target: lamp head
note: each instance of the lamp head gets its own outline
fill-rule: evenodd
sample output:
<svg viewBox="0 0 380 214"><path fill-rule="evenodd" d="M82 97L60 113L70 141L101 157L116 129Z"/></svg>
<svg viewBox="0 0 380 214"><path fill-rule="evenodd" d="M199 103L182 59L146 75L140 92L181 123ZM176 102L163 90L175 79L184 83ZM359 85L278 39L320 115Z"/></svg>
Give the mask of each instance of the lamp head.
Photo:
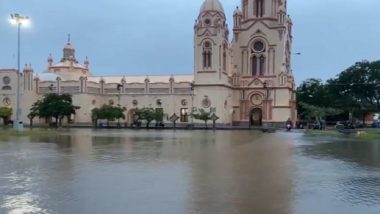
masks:
<svg viewBox="0 0 380 214"><path fill-rule="evenodd" d="M20 14L16 13L15 14L11 14L10 17L9 22L13 25L18 25L28 27L30 24L30 18L27 16L21 16Z"/></svg>

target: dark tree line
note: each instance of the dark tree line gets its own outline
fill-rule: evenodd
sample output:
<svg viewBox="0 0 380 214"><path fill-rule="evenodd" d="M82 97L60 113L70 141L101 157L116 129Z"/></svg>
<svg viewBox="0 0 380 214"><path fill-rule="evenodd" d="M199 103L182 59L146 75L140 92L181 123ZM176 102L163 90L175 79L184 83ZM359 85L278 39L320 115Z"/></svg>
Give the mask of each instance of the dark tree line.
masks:
<svg viewBox="0 0 380 214"><path fill-rule="evenodd" d="M335 77L324 82L318 79L309 79L303 82L297 89L297 97L298 113L302 119L308 119L311 117L317 117L315 112L319 112L321 117L333 120L345 120L350 119L349 115L363 119L363 124L364 122L366 114L378 112L380 111L380 61L376 61L372 62L368 61L362 61L355 64L342 72Z"/></svg>
<svg viewBox="0 0 380 214"><path fill-rule="evenodd" d="M124 113L126 110L126 108L118 106L108 105L103 105L102 107L93 109L92 112L92 118L95 126L97 126L98 122L98 120L107 120L107 126L109 126L109 121L114 121L120 119L124 119L126 118ZM154 121L156 122L156 126L158 126L158 124L163 122L164 112L160 109L161 110L156 110L152 108L140 108L142 109L137 109L134 111L133 120L133 125L139 127L142 123L143 120L146 124L146 128L149 128L151 123Z"/></svg>

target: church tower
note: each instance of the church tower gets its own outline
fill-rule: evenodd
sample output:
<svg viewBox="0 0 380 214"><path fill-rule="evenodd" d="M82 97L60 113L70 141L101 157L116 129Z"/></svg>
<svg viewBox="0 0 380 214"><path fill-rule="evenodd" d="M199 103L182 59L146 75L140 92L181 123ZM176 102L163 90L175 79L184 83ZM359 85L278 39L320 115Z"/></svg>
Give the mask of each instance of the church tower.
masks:
<svg viewBox="0 0 380 214"><path fill-rule="evenodd" d="M229 75L230 67L230 54L228 37L229 33L228 27L226 23L226 17L222 6L219 0L205 0L201 7L199 15L194 26L194 106L209 111L213 111L220 119L216 122L226 124L230 124L232 120L230 112L232 103L232 98L231 83Z"/></svg>
<svg viewBox="0 0 380 214"><path fill-rule="evenodd" d="M264 123L281 123L289 118L296 121L295 92L295 86L291 66L292 26L292 22L290 18L287 14L287 0L242 0L242 6L234 11L234 17L233 38L231 46L231 66L233 68L234 86L240 89L240 120L249 122L253 125L260 125Z"/></svg>
<svg viewBox="0 0 380 214"><path fill-rule="evenodd" d="M277 18L280 11L281 6L282 7L286 8L286 0L242 0L242 14L244 18L245 21L256 19L267 18ZM284 12L286 11L281 11Z"/></svg>
<svg viewBox="0 0 380 214"><path fill-rule="evenodd" d="M194 51L195 57L194 61L195 73L195 82L198 84L218 83L223 84L226 82L229 69L229 48L228 35L229 33L224 10L219 0L205 0L201 7L199 15L195 23L194 30Z"/></svg>

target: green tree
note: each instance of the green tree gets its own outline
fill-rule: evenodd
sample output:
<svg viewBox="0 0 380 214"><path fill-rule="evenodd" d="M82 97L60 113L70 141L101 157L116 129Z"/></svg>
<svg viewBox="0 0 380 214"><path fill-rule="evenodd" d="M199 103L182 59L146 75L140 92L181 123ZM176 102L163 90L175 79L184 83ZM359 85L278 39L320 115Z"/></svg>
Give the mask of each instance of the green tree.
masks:
<svg viewBox="0 0 380 214"><path fill-rule="evenodd" d="M306 110L300 103L305 103L310 105L323 107L329 105L329 100L328 93L324 84L321 79L306 79L297 89L297 93L296 97L297 103L298 113L302 116Z"/></svg>
<svg viewBox="0 0 380 214"><path fill-rule="evenodd" d="M96 129L98 122L98 120L102 118L103 118L105 117L101 115L101 112L99 108L95 108L91 110L91 116L93 123Z"/></svg>
<svg viewBox="0 0 380 214"><path fill-rule="evenodd" d="M118 119L125 119L125 117L124 113L126 110L126 108L124 107L109 105L103 105L102 107L93 109L92 112L92 119L96 128L99 119L103 119L107 120L107 126L109 126L109 122L112 121L114 121Z"/></svg>
<svg viewBox="0 0 380 214"><path fill-rule="evenodd" d="M29 118L39 116L39 117L48 118L55 118L55 121L57 126L61 126L62 124L62 119L65 117L70 118L72 114L75 114L77 109L81 108L79 106L75 106L73 105L72 96L69 94L61 94L63 95L55 94L48 94L44 96L44 98L40 101L38 101L33 104L29 116Z"/></svg>
<svg viewBox="0 0 380 214"><path fill-rule="evenodd" d="M208 129L208 124L207 122L212 119L212 114L215 112L211 110L213 109L210 109L210 111L206 111L206 110L199 108L201 109L197 109L197 111L193 111L191 114L191 118L192 117L195 119L199 120L204 121L206 129L207 127Z"/></svg>
<svg viewBox="0 0 380 214"><path fill-rule="evenodd" d="M35 102L30 109L30 111L27 117L28 117L30 121L30 125L32 128L33 124L33 120L35 117L39 117L40 115L39 110L40 104L41 106L41 101L39 100Z"/></svg>
<svg viewBox="0 0 380 214"><path fill-rule="evenodd" d="M163 109L156 109L155 114L155 118L154 120L156 121L156 125L157 127L159 123L162 122L163 122L164 114L165 116Z"/></svg>
<svg viewBox="0 0 380 214"><path fill-rule="evenodd" d="M329 107L322 107L316 106L301 102L300 105L304 109L303 116L309 120L315 119L317 122L317 123L321 125L321 121L325 119L328 116L334 116L339 114L342 113L342 110Z"/></svg>
<svg viewBox="0 0 380 214"><path fill-rule="evenodd" d="M137 115L137 119L138 121L145 120L146 122L146 128L149 128L151 122L155 120L157 121L161 120L162 121L163 116L163 112L160 111L160 112L155 111L153 108L143 108L139 109L136 109L135 114L136 117Z"/></svg>
<svg viewBox="0 0 380 214"><path fill-rule="evenodd" d="M3 120L3 124L5 125L7 119L9 119L9 118L12 114L12 108L4 107L0 107L0 118L4 119Z"/></svg>
<svg viewBox="0 0 380 214"><path fill-rule="evenodd" d="M372 62L368 61L362 61L355 64L339 74L336 79L330 81L329 84L332 90L339 92L339 96L340 96L338 100L348 106L350 112L361 114L365 123L364 118L367 113L375 112L380 110L380 61L376 61Z"/></svg>
<svg viewBox="0 0 380 214"><path fill-rule="evenodd" d="M311 114L310 109L305 108L312 106L323 110L324 113L328 108L337 109L346 114L361 116L364 124L366 114L380 111L380 61L368 62L370 61L362 61L348 68L342 72L335 78L329 80L325 83L317 79L309 79L303 82L297 89L297 103L299 115L303 117Z"/></svg>

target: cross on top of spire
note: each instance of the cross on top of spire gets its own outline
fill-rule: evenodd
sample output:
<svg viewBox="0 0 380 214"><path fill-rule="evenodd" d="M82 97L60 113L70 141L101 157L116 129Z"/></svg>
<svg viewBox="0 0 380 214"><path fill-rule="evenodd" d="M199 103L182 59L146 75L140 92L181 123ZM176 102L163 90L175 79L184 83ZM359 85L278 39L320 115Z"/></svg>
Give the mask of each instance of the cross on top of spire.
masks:
<svg viewBox="0 0 380 214"><path fill-rule="evenodd" d="M68 60L71 61L77 62L75 56L75 48L72 46L71 41L71 34L67 34L67 42L65 46L64 45L63 54L63 59L62 57L61 62Z"/></svg>

